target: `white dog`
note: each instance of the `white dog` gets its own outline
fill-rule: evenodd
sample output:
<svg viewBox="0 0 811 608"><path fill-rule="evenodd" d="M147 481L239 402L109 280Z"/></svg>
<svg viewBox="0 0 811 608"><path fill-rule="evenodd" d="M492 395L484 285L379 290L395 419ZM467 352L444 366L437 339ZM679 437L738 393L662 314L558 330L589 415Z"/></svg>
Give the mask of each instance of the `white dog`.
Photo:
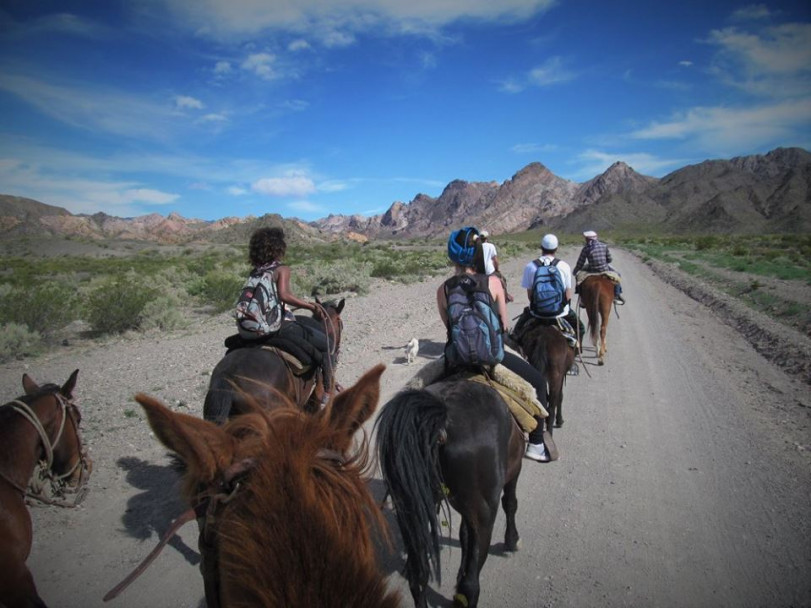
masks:
<svg viewBox="0 0 811 608"><path fill-rule="evenodd" d="M417 338L412 338L408 343L405 348L405 352L406 356L407 364L410 364L414 362L418 354L419 348L419 342Z"/></svg>

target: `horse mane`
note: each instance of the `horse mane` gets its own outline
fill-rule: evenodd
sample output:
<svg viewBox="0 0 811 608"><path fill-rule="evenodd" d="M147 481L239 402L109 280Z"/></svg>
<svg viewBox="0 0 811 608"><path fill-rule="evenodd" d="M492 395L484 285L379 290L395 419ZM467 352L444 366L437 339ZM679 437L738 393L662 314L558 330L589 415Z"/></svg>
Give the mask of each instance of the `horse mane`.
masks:
<svg viewBox="0 0 811 608"><path fill-rule="evenodd" d="M329 427L328 416L305 414L291 405L280 409L255 411L237 417L225 425L224 430L239 441L234 461L255 458L256 466L243 479L241 489L218 518L219 555L222 590L235 606L306 606L333 605L340 600L341 606L396 606L397 602L377 568L370 523L385 535L384 519L365 483L364 474L369 468L368 437L364 438L341 464L323 456L323 448L330 446L337 431Z"/></svg>

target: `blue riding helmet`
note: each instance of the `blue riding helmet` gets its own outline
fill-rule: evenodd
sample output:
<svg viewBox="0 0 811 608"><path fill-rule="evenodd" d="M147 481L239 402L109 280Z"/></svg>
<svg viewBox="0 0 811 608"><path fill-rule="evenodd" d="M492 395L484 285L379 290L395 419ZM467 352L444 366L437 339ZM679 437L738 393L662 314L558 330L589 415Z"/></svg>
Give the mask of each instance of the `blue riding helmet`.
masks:
<svg viewBox="0 0 811 608"><path fill-rule="evenodd" d="M448 242L448 257L454 262L462 266L469 267L473 265L473 259L475 252L475 237L479 236L479 231L474 227L467 227L454 231L450 234Z"/></svg>

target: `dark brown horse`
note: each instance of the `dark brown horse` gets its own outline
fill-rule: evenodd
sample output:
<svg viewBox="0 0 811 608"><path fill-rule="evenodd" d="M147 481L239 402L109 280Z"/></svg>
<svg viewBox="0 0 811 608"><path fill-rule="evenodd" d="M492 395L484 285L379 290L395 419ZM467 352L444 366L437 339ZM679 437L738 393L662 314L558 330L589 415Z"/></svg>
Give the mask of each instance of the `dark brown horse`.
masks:
<svg viewBox="0 0 811 608"><path fill-rule="evenodd" d="M598 365L604 365L607 351L606 340L606 332L614 297L614 283L608 278L602 275L589 275L579 286L579 306L583 306L586 310L588 318L588 329L592 342L597 349Z"/></svg>
<svg viewBox="0 0 811 608"><path fill-rule="evenodd" d="M310 416L288 401L271 405L248 400L251 410L220 426L192 416L173 412L146 394L137 396L157 437L187 464L183 494L205 519L201 527L206 601L209 608L249 607L304 608L327 606L366 608L399 606L399 593L391 591L377 565L370 521L385 530L385 523L364 478L369 462L367 437L352 451L354 434L377 408L383 364L367 372L354 386L340 393L322 411Z"/></svg>
<svg viewBox="0 0 811 608"><path fill-rule="evenodd" d="M231 416L246 411L248 399L267 404L279 403L276 393L284 394L301 408L316 412L320 401L316 385L316 375L312 373L300 375L294 372L294 365L274 351L254 346L230 350L214 368L204 404L204 418L222 424ZM345 302L342 298L339 302L326 302L321 305L325 319L321 320L298 317L302 323L317 324L326 331L330 348L337 360L342 330L341 314Z"/></svg>
<svg viewBox="0 0 811 608"><path fill-rule="evenodd" d="M480 591L480 572L487 558L500 498L506 516L505 551L517 551L519 536L515 523L517 507L517 485L525 444L523 434L499 394L489 386L472 381L447 379L422 390L406 390L397 395L383 407L376 423L378 457L384 479L393 502L407 557L405 572L415 604L419 608L427 607L425 593L430 574L441 582L438 506L446 500L462 517L459 535L462 553L454 602L456 606L477 607Z"/></svg>
<svg viewBox="0 0 811 608"><path fill-rule="evenodd" d="M22 379L25 395L0 407L0 605L8 608L46 606L37 593L33 578L25 563L30 552L33 537L32 520L25 503L26 497L61 506L74 506L79 501L92 468L92 463L82 443L79 428L81 417L78 409L72 401L78 370L76 370L62 387L52 384L39 386L25 373ZM38 461L42 461L42 470L58 490L67 488L82 492L73 503L64 503L30 491L28 487Z"/></svg>
<svg viewBox="0 0 811 608"><path fill-rule="evenodd" d="M561 331L555 326L536 321L529 321L520 335L516 337L521 350L529 362L545 376L547 382L548 396L547 408L549 415L545 420L546 429L551 435L554 426L561 427L564 423L562 410L563 396L563 389L567 372L573 364L575 355L574 351Z"/></svg>

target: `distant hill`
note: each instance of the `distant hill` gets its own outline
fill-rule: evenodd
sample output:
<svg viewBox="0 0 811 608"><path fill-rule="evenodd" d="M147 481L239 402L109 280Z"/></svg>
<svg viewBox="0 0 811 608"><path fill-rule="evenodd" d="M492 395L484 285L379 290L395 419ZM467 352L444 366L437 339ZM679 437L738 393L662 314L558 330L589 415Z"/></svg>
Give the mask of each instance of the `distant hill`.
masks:
<svg viewBox="0 0 811 608"><path fill-rule="evenodd" d="M801 148L778 148L766 154L707 161L682 168L660 179L640 174L621 161L587 182L577 183L558 177L539 162L529 164L503 183L452 180L437 198L419 194L409 203L394 202L385 213L371 217L334 215L309 223L272 214L260 217L226 218L211 222L184 218L174 213L166 217L156 214L123 219L100 213L92 215L72 215L66 209L11 195L0 195L0 238L24 235L78 236L91 239L126 239L173 243L200 241L243 244L255 228L262 225L283 226L291 242L318 242L337 238L368 239L407 238L445 235L452 226L475 225L495 233L517 232L542 226L559 231L574 233L588 227L598 230L615 229L651 229L673 233L699 233L811 232L811 153Z"/></svg>

